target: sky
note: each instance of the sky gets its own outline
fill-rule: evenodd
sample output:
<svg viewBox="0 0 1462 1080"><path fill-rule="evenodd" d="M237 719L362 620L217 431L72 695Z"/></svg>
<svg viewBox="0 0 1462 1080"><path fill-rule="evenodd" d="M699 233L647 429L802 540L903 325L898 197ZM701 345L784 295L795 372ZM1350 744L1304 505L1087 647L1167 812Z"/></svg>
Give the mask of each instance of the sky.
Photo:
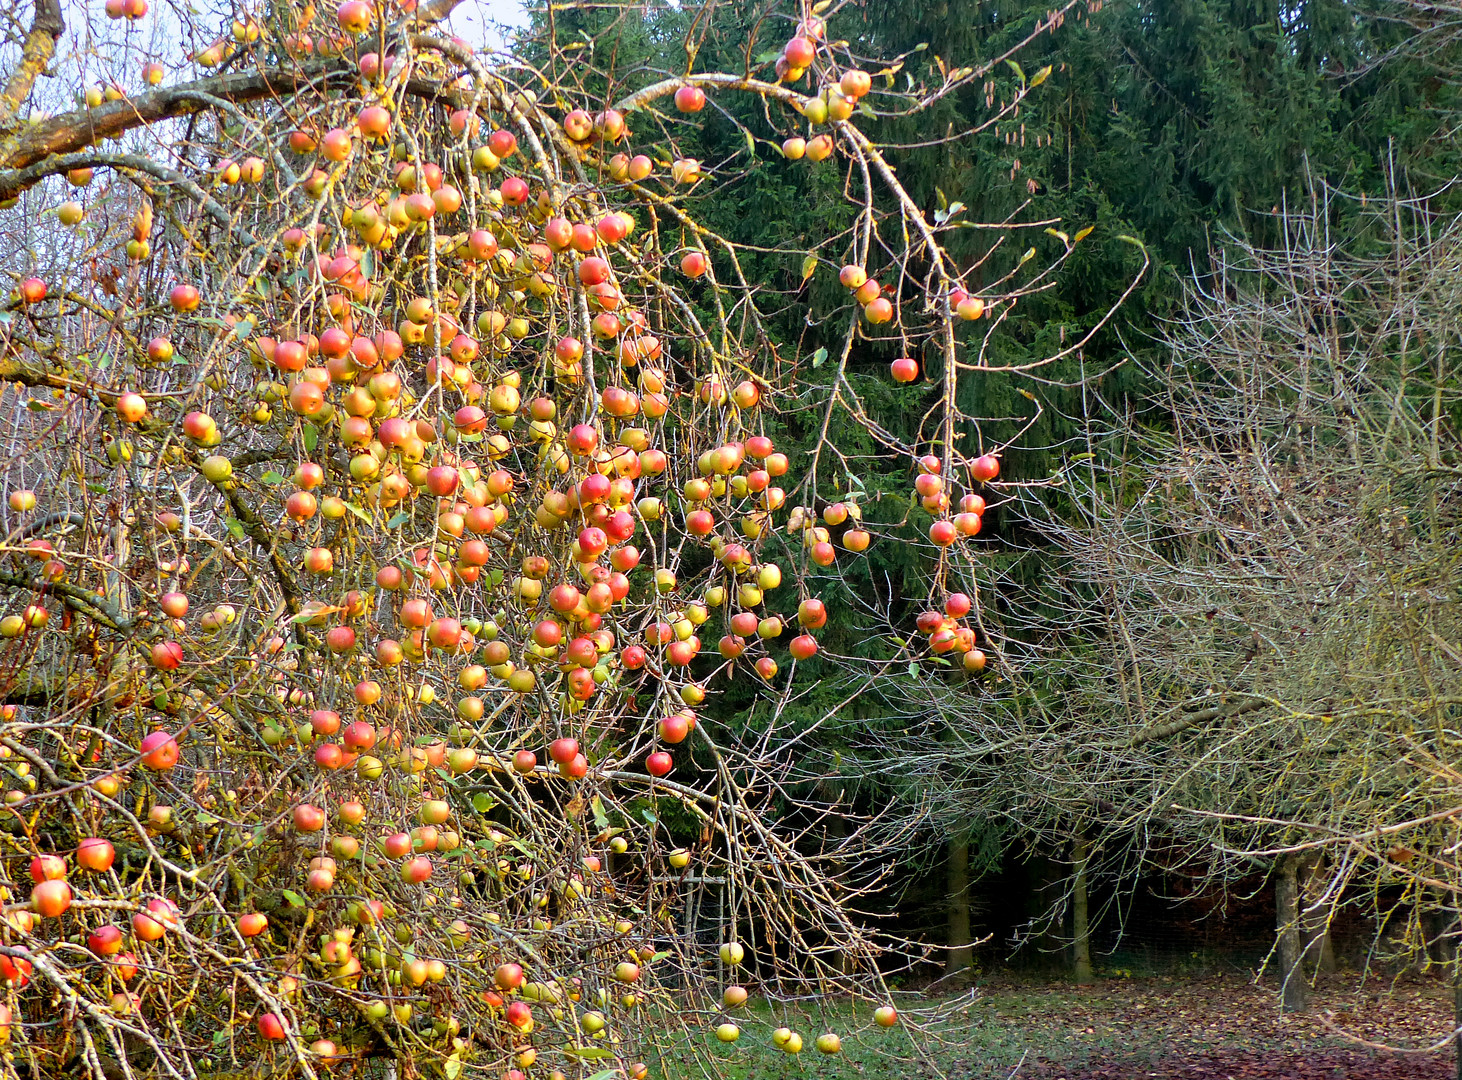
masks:
<svg viewBox="0 0 1462 1080"><path fill-rule="evenodd" d="M456 34L478 47L497 48L504 44L502 34L497 26L520 27L526 25L528 19L523 0L466 0L452 14L450 24Z"/></svg>

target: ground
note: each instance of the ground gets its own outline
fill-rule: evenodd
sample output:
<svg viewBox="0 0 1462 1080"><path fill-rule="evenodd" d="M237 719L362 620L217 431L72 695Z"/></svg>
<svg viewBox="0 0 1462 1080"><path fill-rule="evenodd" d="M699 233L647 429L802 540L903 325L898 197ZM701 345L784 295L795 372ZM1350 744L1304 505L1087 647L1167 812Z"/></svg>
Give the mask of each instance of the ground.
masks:
<svg viewBox="0 0 1462 1080"><path fill-rule="evenodd" d="M1395 984L1338 977L1315 994L1313 1011L1303 1016L1281 1016L1272 987L1254 986L1239 977L1202 979L1104 979L1091 988L1000 980L980 985L972 999L933 1000L905 994L899 1008L912 1019L942 1009L945 1018L931 1026L930 1058L951 1080L1189 1080L1450 1080L1457 1075L1453 1052L1401 1053L1377 1051L1342 1035L1417 1050L1443 1039L1451 1027L1451 992L1438 980L1408 980ZM768 1080L806 1076L824 1080L902 1080L931 1073L913 1062L913 1048L905 1032L870 1028L865 1009L840 1003L775 1008L759 1003L738 1019L745 1033L735 1045L711 1047L729 1080ZM781 1023L801 1033L806 1049L794 1058L770 1046L770 1030ZM815 1036L833 1030L843 1037L843 1052L830 1058L812 1049ZM669 1067L666 1075L690 1075L685 1069Z"/></svg>

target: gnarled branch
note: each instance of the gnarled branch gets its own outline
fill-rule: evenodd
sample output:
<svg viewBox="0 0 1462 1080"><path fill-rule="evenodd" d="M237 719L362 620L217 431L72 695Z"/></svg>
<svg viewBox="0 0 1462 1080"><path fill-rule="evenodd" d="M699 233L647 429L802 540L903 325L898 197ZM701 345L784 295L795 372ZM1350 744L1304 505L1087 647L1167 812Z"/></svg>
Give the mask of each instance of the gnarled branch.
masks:
<svg viewBox="0 0 1462 1080"><path fill-rule="evenodd" d="M29 97L36 80L45 70L54 54L56 42L64 34L65 24L59 0L37 0L31 28L22 47L21 57L0 95L0 127L9 126Z"/></svg>

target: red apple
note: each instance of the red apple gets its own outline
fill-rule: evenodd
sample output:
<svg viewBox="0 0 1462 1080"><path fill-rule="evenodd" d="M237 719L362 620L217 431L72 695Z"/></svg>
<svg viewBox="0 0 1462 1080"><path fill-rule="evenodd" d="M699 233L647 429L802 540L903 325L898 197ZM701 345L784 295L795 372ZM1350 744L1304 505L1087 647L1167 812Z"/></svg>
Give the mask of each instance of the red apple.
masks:
<svg viewBox="0 0 1462 1080"><path fill-rule="evenodd" d="M174 736L165 730L156 730L144 738L140 746L141 762L146 767L155 771L166 771L172 769L178 762L180 755L180 748Z"/></svg>
<svg viewBox="0 0 1462 1080"><path fill-rule="evenodd" d="M199 306L201 298L197 288L189 284L179 284L172 289L169 294L169 301L174 310L180 313L187 313L195 311Z"/></svg>
<svg viewBox="0 0 1462 1080"><path fill-rule="evenodd" d="M106 924L90 932L87 937L88 948L99 957L106 957L113 956L120 952L124 938L122 930L117 926L110 924Z"/></svg>
<svg viewBox="0 0 1462 1080"><path fill-rule="evenodd" d="M292 818L296 831L304 833L311 833L320 831L325 825L325 815L323 810L310 804L300 804L293 807Z"/></svg>
<svg viewBox="0 0 1462 1080"><path fill-rule="evenodd" d="M33 882L38 883L49 880L57 880L64 879L67 871L66 862L62 857L52 854L43 854L31 859L29 869Z"/></svg>
<svg viewBox="0 0 1462 1080"><path fill-rule="evenodd" d="M110 868L115 858L115 851L112 843L104 838L92 837L81 840L77 848L76 861L82 868L95 872L104 872Z"/></svg>
<svg viewBox="0 0 1462 1080"><path fill-rule="evenodd" d="M265 1040L278 1041L286 1038L286 1029L284 1023L278 1014L271 1012L267 1012L260 1015L256 1022L259 1033Z"/></svg>
<svg viewBox="0 0 1462 1080"><path fill-rule="evenodd" d="M50 918L58 917L66 912L72 904L73 896L71 887L64 879L43 880L34 886L31 895L31 899L36 911L43 917Z"/></svg>
<svg viewBox="0 0 1462 1080"><path fill-rule="evenodd" d="M970 466L970 472L973 478L981 482L991 482L999 475L999 460L994 454L985 454L975 459Z"/></svg>

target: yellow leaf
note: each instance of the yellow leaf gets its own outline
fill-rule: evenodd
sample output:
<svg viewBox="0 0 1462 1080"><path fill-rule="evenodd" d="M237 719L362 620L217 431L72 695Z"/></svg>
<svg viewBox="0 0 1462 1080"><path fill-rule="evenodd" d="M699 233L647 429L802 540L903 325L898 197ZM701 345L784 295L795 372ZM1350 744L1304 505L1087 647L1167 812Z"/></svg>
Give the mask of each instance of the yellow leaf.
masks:
<svg viewBox="0 0 1462 1080"><path fill-rule="evenodd" d="M1040 85L1048 78L1052 71L1052 65L1047 65L1039 70L1031 79L1030 86L1033 88Z"/></svg>
<svg viewBox="0 0 1462 1080"><path fill-rule="evenodd" d="M833 0L820 0L812 7L811 11L813 15L819 15L831 6Z"/></svg>
<svg viewBox="0 0 1462 1080"><path fill-rule="evenodd" d="M819 261L815 255L809 254L804 259L802 266L802 279L804 282L814 275Z"/></svg>
<svg viewBox="0 0 1462 1080"><path fill-rule="evenodd" d="M1078 231L1075 235L1075 242L1079 242L1092 232L1094 230L1094 226L1087 226Z"/></svg>

